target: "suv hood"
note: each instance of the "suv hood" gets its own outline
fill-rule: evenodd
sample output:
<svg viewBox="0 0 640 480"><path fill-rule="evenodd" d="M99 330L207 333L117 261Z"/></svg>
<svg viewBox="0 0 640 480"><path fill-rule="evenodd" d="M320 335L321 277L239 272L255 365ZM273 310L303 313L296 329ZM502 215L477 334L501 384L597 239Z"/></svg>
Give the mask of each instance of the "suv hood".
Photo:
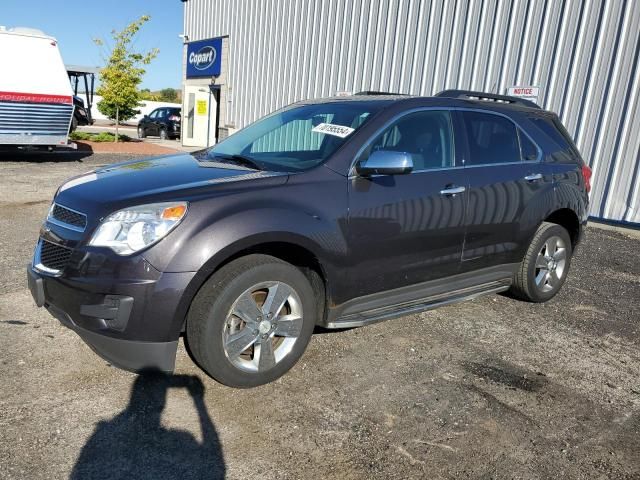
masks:
<svg viewBox="0 0 640 480"><path fill-rule="evenodd" d="M198 161L194 156L187 154L179 154L132 161L108 166L71 179L61 186L56 197L56 202L66 206L89 214L115 210L136 204L187 199L195 195L209 195L224 185L231 187L249 180L266 179L274 177L272 181L284 183L287 177L286 173L257 171L234 165L208 161Z"/></svg>

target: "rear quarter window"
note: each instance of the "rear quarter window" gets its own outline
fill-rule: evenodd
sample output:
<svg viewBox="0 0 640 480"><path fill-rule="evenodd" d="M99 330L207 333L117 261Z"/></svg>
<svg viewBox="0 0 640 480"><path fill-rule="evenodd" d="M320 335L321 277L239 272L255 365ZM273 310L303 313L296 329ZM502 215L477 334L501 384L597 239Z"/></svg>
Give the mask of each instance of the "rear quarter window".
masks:
<svg viewBox="0 0 640 480"><path fill-rule="evenodd" d="M579 152L573 140L565 128L559 120L551 116L533 116L528 119L540 130L557 146L565 153L557 156L556 154L557 160L575 161L575 159L581 159Z"/></svg>

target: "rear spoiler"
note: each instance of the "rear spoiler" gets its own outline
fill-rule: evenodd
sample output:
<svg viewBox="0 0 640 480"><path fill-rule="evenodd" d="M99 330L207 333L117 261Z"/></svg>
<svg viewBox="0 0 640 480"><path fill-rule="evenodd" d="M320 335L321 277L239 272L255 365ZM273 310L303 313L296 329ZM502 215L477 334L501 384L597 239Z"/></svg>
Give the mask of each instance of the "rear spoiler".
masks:
<svg viewBox="0 0 640 480"><path fill-rule="evenodd" d="M502 103L506 103L524 106L532 108L541 109L540 106L533 102L522 98L504 95L464 90L457 90L453 89L451 90L445 90L436 94L435 97L440 97L455 98L475 100L490 101Z"/></svg>

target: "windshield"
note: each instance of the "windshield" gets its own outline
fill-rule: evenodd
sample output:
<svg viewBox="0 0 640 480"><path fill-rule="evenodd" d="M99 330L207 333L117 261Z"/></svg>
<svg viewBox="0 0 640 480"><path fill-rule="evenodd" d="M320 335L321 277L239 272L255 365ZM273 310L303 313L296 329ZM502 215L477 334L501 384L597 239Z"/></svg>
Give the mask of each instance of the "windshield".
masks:
<svg viewBox="0 0 640 480"><path fill-rule="evenodd" d="M206 159L237 163L248 167L263 170L295 172L307 170L321 164L332 154L382 106L379 102L363 101L348 101L292 106L276 112L263 118L234 134L210 149Z"/></svg>

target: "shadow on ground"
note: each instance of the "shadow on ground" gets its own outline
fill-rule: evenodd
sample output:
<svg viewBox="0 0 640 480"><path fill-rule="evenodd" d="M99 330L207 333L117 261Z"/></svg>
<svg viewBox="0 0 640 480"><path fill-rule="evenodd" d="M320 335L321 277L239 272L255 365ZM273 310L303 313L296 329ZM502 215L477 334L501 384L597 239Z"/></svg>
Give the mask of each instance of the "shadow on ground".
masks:
<svg viewBox="0 0 640 480"><path fill-rule="evenodd" d="M158 372L149 372L137 378L132 388L130 400L126 409L112 419L98 423L94 432L83 448L70 476L71 480L90 479L220 479L225 477L225 468L221 446L214 426L208 414L204 400L204 386L198 377L186 375L169 376ZM169 388L185 388L190 393L197 411L202 435L202 442L198 442L192 434L183 430L167 429L161 425L161 416L165 406L167 393Z"/></svg>
<svg viewBox="0 0 640 480"><path fill-rule="evenodd" d="M32 151L23 151L16 149L0 149L0 161L32 163L44 163L48 162L57 163L82 162L84 158L90 156L94 153L91 149L87 150L61 150L50 152L42 150Z"/></svg>

